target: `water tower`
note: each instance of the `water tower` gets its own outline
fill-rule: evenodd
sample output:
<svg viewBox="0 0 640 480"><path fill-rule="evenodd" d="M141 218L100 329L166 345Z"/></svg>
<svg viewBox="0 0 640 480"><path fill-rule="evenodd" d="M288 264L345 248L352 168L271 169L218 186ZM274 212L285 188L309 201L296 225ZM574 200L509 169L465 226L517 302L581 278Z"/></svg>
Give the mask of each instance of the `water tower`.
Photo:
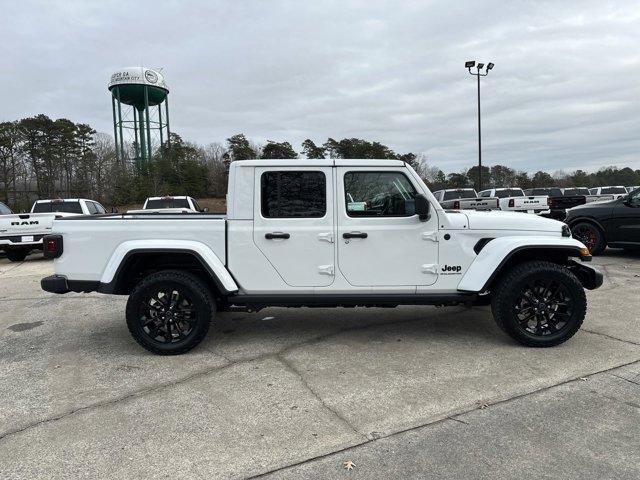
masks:
<svg viewBox="0 0 640 480"><path fill-rule="evenodd" d="M138 168L146 168L148 161L153 154L154 149L158 144L162 146L165 138L170 141L168 96L169 90L161 73L157 71L143 67L131 67L119 70L112 75L107 89L111 92L116 153L119 159L123 160L127 158L126 154L129 150L128 144L133 144L134 160ZM163 103L165 112L163 117L162 107ZM125 133L128 138L124 139Z"/></svg>

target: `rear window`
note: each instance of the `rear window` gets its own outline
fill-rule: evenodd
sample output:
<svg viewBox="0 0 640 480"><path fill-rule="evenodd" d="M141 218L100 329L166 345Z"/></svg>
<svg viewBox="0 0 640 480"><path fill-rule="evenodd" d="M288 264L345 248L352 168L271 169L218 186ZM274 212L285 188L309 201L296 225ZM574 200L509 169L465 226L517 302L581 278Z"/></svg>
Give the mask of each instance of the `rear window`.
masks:
<svg viewBox="0 0 640 480"><path fill-rule="evenodd" d="M10 214L12 213L10 209L4 204L0 202L0 214L5 215Z"/></svg>
<svg viewBox="0 0 640 480"><path fill-rule="evenodd" d="M625 194L627 193L625 188L623 187L604 187L600 190L602 194Z"/></svg>
<svg viewBox="0 0 640 480"><path fill-rule="evenodd" d="M189 204L187 198L164 198L162 199L154 199L148 200L145 209L156 209L179 208L189 208Z"/></svg>
<svg viewBox="0 0 640 480"><path fill-rule="evenodd" d="M564 191L564 195L567 196L586 195L590 195L589 189L587 188L565 188Z"/></svg>
<svg viewBox="0 0 640 480"><path fill-rule="evenodd" d="M263 217L268 218L323 217L326 212L326 177L323 172L315 171L271 171L261 174L261 210Z"/></svg>
<svg viewBox="0 0 640 480"><path fill-rule="evenodd" d="M54 212L83 214L82 209L79 201L52 201L50 202L37 202L34 206L33 213L49 213Z"/></svg>
<svg viewBox="0 0 640 480"><path fill-rule="evenodd" d="M459 199L476 198L476 192L472 189L458 189L460 190L446 191L444 194L444 200Z"/></svg>
<svg viewBox="0 0 640 480"><path fill-rule="evenodd" d="M496 190L495 195L497 198L501 198L520 197L524 196L524 192L520 189L505 189L503 190Z"/></svg>
<svg viewBox="0 0 640 480"><path fill-rule="evenodd" d="M527 195L544 195L556 197L563 196L562 190L559 188L535 188L533 189L529 189L525 191Z"/></svg>

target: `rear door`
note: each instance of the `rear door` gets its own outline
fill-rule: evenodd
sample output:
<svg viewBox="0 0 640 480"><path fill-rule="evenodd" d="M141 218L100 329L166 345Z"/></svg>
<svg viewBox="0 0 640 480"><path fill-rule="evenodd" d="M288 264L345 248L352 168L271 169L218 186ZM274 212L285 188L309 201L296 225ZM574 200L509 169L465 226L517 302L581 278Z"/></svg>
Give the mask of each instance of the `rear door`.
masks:
<svg viewBox="0 0 640 480"><path fill-rule="evenodd" d="M612 231L611 241L620 242L631 242L640 244L640 189L632 194L626 199L619 200L613 210L613 217L611 221Z"/></svg>
<svg viewBox="0 0 640 480"><path fill-rule="evenodd" d="M419 285L432 285L437 279L438 246L437 239L438 220L433 204L430 219L425 222L420 221L414 211L413 199L419 190L408 175L406 169L391 167L377 168L340 167L336 169L337 181L337 235L338 263L340 272L352 286L368 286L382 288L386 286L405 286L409 289Z"/></svg>
<svg viewBox="0 0 640 480"><path fill-rule="evenodd" d="M334 222L333 167L303 167L259 167L255 168L254 197L254 226L253 239L256 246L267 259L287 285L298 287L316 287L332 285L334 278Z"/></svg>

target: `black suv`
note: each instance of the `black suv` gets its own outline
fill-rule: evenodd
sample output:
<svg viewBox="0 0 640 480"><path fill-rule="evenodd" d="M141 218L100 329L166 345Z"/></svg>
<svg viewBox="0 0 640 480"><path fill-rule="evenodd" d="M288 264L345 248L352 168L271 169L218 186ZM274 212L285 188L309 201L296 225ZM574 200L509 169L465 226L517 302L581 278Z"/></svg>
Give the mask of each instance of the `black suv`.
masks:
<svg viewBox="0 0 640 480"><path fill-rule="evenodd" d="M608 246L627 249L640 249L640 188L627 195L616 200L590 203L573 208L567 211L567 217L565 221L571 228L573 236L585 244L594 256L599 254Z"/></svg>

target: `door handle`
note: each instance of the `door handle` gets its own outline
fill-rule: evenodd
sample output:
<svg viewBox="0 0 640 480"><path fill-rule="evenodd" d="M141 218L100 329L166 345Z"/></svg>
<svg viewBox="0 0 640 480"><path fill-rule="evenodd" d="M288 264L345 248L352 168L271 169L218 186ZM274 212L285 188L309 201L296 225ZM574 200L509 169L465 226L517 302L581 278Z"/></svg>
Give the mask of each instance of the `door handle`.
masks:
<svg viewBox="0 0 640 480"><path fill-rule="evenodd" d="M265 238L269 240L274 239L287 239L291 238L289 233L278 232L274 232L272 233L267 233L265 234Z"/></svg>
<svg viewBox="0 0 640 480"><path fill-rule="evenodd" d="M368 234L363 232L346 232L348 233L343 233L343 237L344 239L355 238L360 238L364 239L368 237Z"/></svg>

